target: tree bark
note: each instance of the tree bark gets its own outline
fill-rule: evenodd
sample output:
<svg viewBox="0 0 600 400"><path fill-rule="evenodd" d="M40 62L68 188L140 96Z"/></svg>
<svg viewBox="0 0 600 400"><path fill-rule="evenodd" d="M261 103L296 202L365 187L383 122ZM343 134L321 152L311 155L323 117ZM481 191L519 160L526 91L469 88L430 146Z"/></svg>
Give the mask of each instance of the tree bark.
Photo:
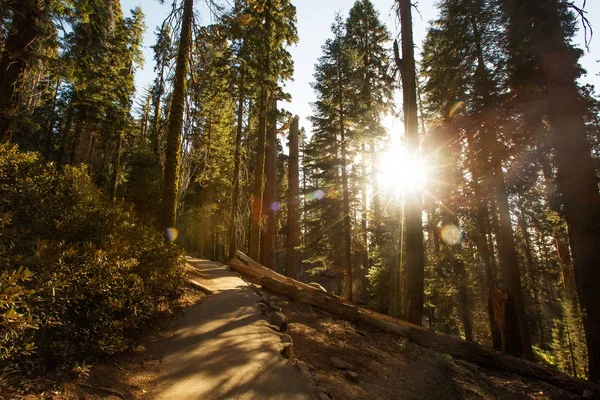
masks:
<svg viewBox="0 0 600 400"><path fill-rule="evenodd" d="M254 172L254 186L251 201L252 214L251 219L251 225L249 243L249 255L255 259L259 259L260 255L260 247L263 205L264 185L266 136L267 114L269 87L266 78L269 76L271 51L270 47L271 17L271 1L267 0L266 5L266 14L264 26L267 38L264 59L264 68L261 69L260 90L258 130L257 157Z"/></svg>
<svg viewBox="0 0 600 400"><path fill-rule="evenodd" d="M405 235L406 262L402 282L402 319L412 323L420 325L422 321L424 296L424 253L423 238L421 192L420 188L415 188L413 193L409 193L406 200ZM412 156L417 156L419 142L415 62L414 55L414 44L412 26L412 4L410 0L398 0L401 25L402 51L401 76L402 80L405 133L407 153Z"/></svg>
<svg viewBox="0 0 600 400"><path fill-rule="evenodd" d="M111 179L110 196L110 200L114 202L116 198L118 183L118 175L120 171L121 167L121 157L122 149L124 138L124 132L120 132L118 137L116 150L115 151L115 157L113 165L113 173Z"/></svg>
<svg viewBox="0 0 600 400"><path fill-rule="evenodd" d="M344 107L343 106L344 102L342 82L341 59L341 53L338 57L338 65L339 117L341 164L343 208L342 206L343 236L344 274L343 289L343 293L346 300L351 302L353 297L353 285L351 239L351 226L350 211L349 188L347 168L347 151Z"/></svg>
<svg viewBox="0 0 600 400"><path fill-rule="evenodd" d="M229 243L228 257L233 257L238 247L237 239L238 225L238 209L240 193L240 163L241 165L240 154L243 126L244 97L245 95L245 71L243 66L240 73L240 79L238 91L238 99L237 122L235 145L234 166L234 170L232 182L233 186L232 191L232 198L231 221Z"/></svg>
<svg viewBox="0 0 600 400"><path fill-rule="evenodd" d="M260 243L260 258L261 264L267 266L268 268L275 269L275 249L277 229L277 222L276 217L278 207L277 202L277 120L277 99L273 97L269 106L267 136L267 145L265 151L265 184L263 200L263 214L265 221L263 234Z"/></svg>
<svg viewBox="0 0 600 400"><path fill-rule="evenodd" d="M412 342L420 346L448 354L456 358L487 368L516 374L545 382L580 395L587 389L592 391L596 394L600 394L600 386L567 375L550 368L497 352L471 342L467 342L434 332L420 326L402 321L367 309L358 307L334 295L284 276L262 266L239 251L227 264L233 269L256 283L260 283L262 287L276 294L286 296L303 304L319 308L351 322L368 325L385 332L406 337Z"/></svg>
<svg viewBox="0 0 600 400"><path fill-rule="evenodd" d="M184 110L186 99L189 56L191 48L194 0L184 0L182 23L175 74L171 106L169 116L165 164L162 212L162 228L175 227L177 215L177 204L179 188L180 157Z"/></svg>
<svg viewBox="0 0 600 400"><path fill-rule="evenodd" d="M293 121L290 131L289 140L288 184L288 204L287 227L286 250L286 264L285 271L287 276L296 280L303 280L299 251L300 241L299 188L299 119L297 115Z"/></svg>
<svg viewBox="0 0 600 400"><path fill-rule="evenodd" d="M547 97L550 110L548 114L555 153L558 185L563 201L571 245L577 290L582 312L588 350L589 370L589 380L600 381L600 274L597 269L600 263L600 198L594 160L592 159L584 117L584 106L580 98L576 80L576 64L566 45L567 41L562 28L557 1L536 1L536 13L531 9L527 9L539 30L535 37L541 62L541 71L546 84ZM520 6L514 3L514 7Z"/></svg>
<svg viewBox="0 0 600 400"><path fill-rule="evenodd" d="M493 174L495 193L499 219L498 230L498 251L499 259L506 285L509 291L508 298L508 307L512 307L514 301L515 311L511 310L505 314L505 318L516 318L516 325L518 325L518 332L505 332L505 336L514 339L515 346L519 342L522 349L521 354L529 360L534 359L521 281L519 263L510 215L510 211L507 192L500 154L500 149L495 128L493 112L494 104L490 98L489 89L492 85L485 63L479 30L476 21L472 18L471 23L474 31L477 60L477 73L481 79L484 107L488 116L484 114L482 124L485 132L489 138L486 143L490 147L491 159L491 167ZM510 321L504 324L506 329L515 325ZM482 144L479 149L483 149ZM509 348L513 349L512 344Z"/></svg>

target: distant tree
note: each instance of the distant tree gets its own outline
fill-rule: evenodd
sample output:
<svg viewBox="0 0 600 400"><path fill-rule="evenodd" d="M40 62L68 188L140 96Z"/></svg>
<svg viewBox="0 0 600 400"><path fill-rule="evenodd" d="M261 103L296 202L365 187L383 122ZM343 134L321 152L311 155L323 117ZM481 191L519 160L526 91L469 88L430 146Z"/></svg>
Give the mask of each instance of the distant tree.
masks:
<svg viewBox="0 0 600 400"><path fill-rule="evenodd" d="M289 173L288 177L287 224L286 249L286 258L285 271L286 275L298 280L302 280L302 272L299 255L300 237L300 221L299 206L300 202L299 171L299 119L296 115L293 120L289 134L289 164L288 169Z"/></svg>

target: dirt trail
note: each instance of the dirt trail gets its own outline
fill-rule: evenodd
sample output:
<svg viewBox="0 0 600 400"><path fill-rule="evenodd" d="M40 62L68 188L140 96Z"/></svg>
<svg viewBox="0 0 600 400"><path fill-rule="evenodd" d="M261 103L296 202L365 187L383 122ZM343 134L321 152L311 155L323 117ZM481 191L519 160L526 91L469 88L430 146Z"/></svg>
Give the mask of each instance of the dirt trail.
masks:
<svg viewBox="0 0 600 400"><path fill-rule="evenodd" d="M214 294L201 303L190 307L179 321L174 335L167 346L157 376L156 385L149 398L160 400L197 399L207 400L228 399L250 400L257 399L315 399L315 395L296 367L280 355L281 341L279 334L270 329L260 318L260 312L256 305L259 299L251 287L236 274L226 269L224 265L198 259L188 258L189 263L200 270L204 278L210 281Z"/></svg>

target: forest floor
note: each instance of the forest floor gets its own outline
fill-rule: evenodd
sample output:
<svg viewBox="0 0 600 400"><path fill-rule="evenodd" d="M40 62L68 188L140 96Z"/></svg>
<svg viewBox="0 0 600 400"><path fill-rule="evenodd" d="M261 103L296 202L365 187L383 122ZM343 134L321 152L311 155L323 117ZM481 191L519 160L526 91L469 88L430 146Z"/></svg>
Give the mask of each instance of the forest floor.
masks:
<svg viewBox="0 0 600 400"><path fill-rule="evenodd" d="M18 398L29 399L172 399L332 399L336 400L467 399L577 399L581 397L541 382L514 375L488 370L415 345L400 337L384 333L367 326L358 326L311 307L274 295L266 296L270 305L281 309L288 321L287 330L293 341L293 357L291 362L281 356L281 336L260 319L259 296L260 289L243 281L221 265L198 260L190 260L195 266L188 267L188 276L213 290L215 294L207 297L194 290L188 290L181 303L181 311L169 317L140 345L130 352L118 355L93 366L83 381L46 378L31 382L33 395Z"/></svg>
<svg viewBox="0 0 600 400"><path fill-rule="evenodd" d="M440 354L411 343L406 339L379 331L367 326L358 326L311 307L281 297L271 296L288 318L288 333L294 340L294 354L297 360L305 364L312 373L317 387L322 388L331 399L339 400L448 399L562 399L581 399L577 395L542 382L510 374L488 370L454 358L446 354Z"/></svg>

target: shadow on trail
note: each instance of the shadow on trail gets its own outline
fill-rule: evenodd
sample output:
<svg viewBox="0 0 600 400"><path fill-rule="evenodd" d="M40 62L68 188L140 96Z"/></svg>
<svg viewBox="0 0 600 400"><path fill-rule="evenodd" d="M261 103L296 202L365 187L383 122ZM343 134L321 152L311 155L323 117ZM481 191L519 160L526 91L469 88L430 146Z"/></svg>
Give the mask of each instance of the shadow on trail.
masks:
<svg viewBox="0 0 600 400"><path fill-rule="evenodd" d="M252 289L235 274L227 270L225 266L198 260L187 260L201 270L203 276L214 284L216 293L201 303L188 308L185 315L179 322L174 336L167 346L158 375L156 388L151 398L163 400L182 399L313 399L313 393L294 365L280 355L281 341L278 334L272 331L260 317L260 313L256 305L259 299Z"/></svg>

